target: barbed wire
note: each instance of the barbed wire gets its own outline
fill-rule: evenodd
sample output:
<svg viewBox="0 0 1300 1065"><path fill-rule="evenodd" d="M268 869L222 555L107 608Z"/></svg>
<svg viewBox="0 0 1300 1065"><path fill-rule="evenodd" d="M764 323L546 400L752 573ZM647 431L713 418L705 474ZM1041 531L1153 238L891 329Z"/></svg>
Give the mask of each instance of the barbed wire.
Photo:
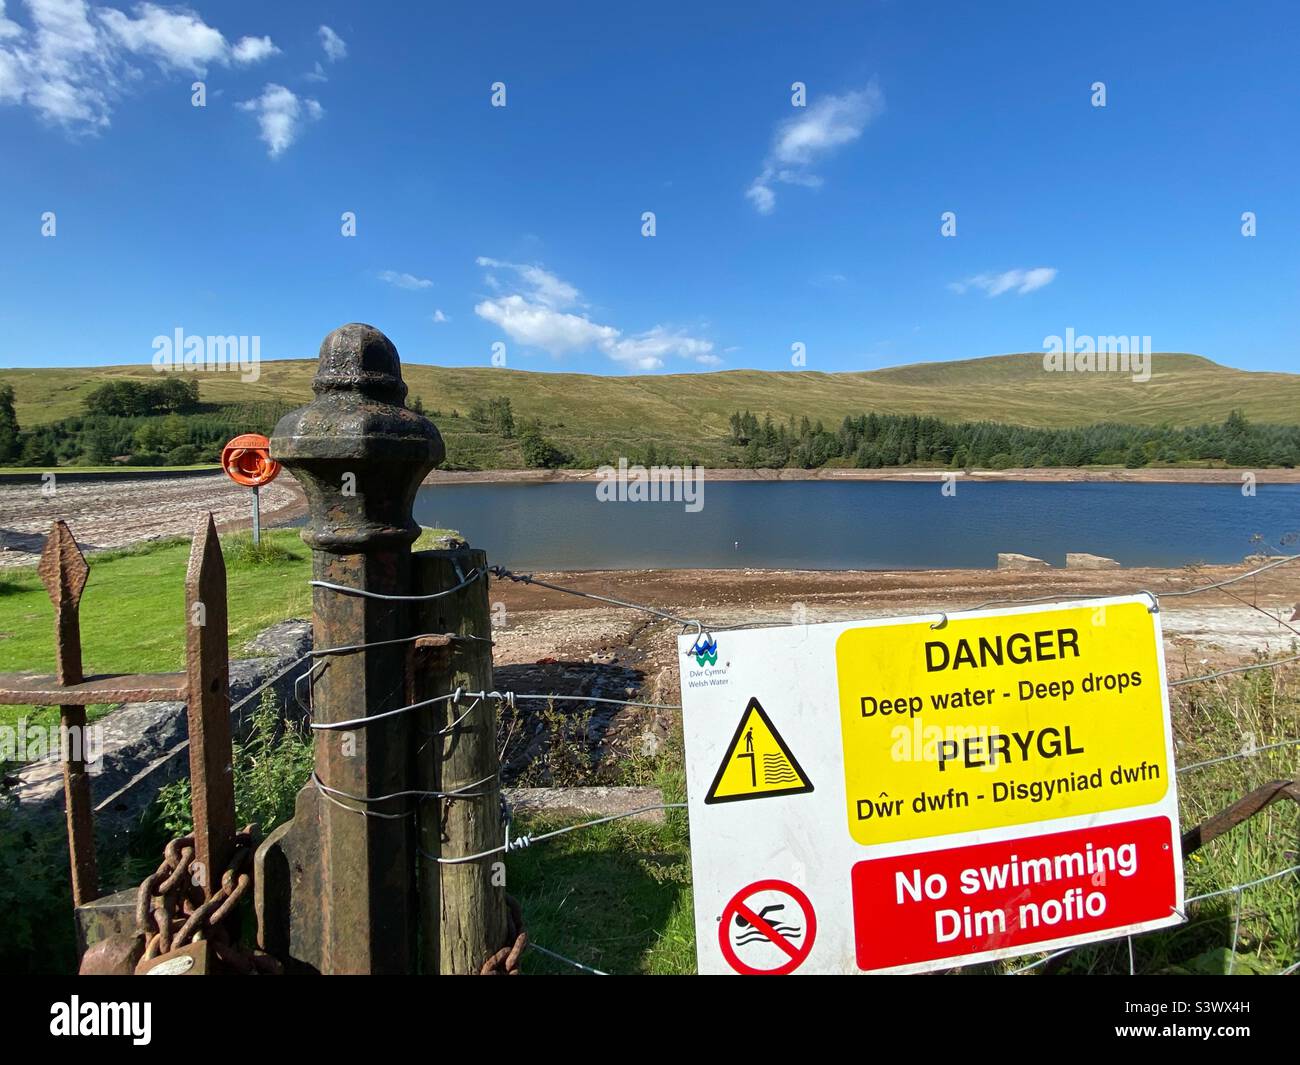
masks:
<svg viewBox="0 0 1300 1065"><path fill-rule="evenodd" d="M470 855L447 857L435 856L421 850L420 854L428 860L447 865L462 864L499 854L524 849L535 843L542 842L572 832L649 812L687 808L687 804L682 802L649 805L538 834L525 834L512 840L509 835L507 822L506 840L503 845Z"/></svg>
<svg viewBox="0 0 1300 1065"><path fill-rule="evenodd" d="M1300 553L1275 559L1237 576L1220 581L1190 589L1172 591L1161 593L1162 597L1169 598L1199 594L1204 592L1222 588L1300 559Z"/></svg>
<svg viewBox="0 0 1300 1065"><path fill-rule="evenodd" d="M1184 899L1184 906L1255 887L1290 874L1300 872L1300 863L1289 867L1266 875L1251 881L1221 889Z"/></svg>

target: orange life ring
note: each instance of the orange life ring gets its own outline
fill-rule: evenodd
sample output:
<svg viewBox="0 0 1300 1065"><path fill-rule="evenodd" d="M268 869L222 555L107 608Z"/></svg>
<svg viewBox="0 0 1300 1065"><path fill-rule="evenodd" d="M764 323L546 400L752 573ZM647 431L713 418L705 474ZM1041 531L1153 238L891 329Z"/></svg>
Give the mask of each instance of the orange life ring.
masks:
<svg viewBox="0 0 1300 1065"><path fill-rule="evenodd" d="M223 448L221 456L222 467L230 478L241 485L255 487L267 484L277 477L281 469L281 465L270 456L268 438L260 434L250 433L240 435L230 440Z"/></svg>

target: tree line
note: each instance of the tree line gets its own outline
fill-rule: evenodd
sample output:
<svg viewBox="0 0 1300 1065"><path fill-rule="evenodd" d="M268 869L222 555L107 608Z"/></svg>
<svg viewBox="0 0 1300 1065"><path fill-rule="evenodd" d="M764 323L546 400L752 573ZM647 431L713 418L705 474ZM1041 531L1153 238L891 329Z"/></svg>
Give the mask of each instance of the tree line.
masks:
<svg viewBox="0 0 1300 1065"><path fill-rule="evenodd" d="M83 414L22 430L14 409L14 388L0 385L0 464L36 467L113 465L176 466L218 462L223 445L229 438L244 432L270 433L276 421L293 407L289 404L269 403L230 404L203 409L197 400L197 382L172 378L155 385L121 388L137 382L112 382L89 393L83 401Z"/></svg>
<svg viewBox="0 0 1300 1065"><path fill-rule="evenodd" d="M1216 462L1238 467L1295 466L1300 460L1300 427L1250 422L1240 411L1233 411L1223 422L1184 427L1098 423L1074 428L1032 428L987 421L954 423L927 416L868 413L845 417L836 429L827 429L822 421L812 422L807 417L780 422L738 410L729 417L730 442L737 450L741 466L756 468L817 468L828 464L861 468L916 466L993 469L1101 465L1145 466Z"/></svg>

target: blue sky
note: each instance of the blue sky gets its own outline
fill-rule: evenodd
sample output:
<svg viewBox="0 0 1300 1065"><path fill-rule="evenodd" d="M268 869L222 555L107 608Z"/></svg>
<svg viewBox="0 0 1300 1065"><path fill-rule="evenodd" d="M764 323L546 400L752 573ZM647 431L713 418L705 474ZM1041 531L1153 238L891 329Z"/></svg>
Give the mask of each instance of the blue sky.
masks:
<svg viewBox="0 0 1300 1065"><path fill-rule="evenodd" d="M190 7L9 0L0 5L0 366L149 362L158 334L259 336L264 358L313 356L325 332L348 320L370 321L388 333L407 361L486 366L498 341L511 368L613 373L790 368L792 343L804 344L808 370L848 370L1042 348L1047 335L1150 335L1154 350L1192 351L1243 368L1294 370L1300 315L1300 213L1296 200L1300 16L1293 5L1165 3L548 4L197 3ZM940 236L943 212L956 212L957 236ZM1244 211L1256 213L1258 236L1241 235ZM356 212L356 237L341 235L342 213ZM194 81L205 82L207 107L191 106ZM806 107L792 107L792 83L806 84ZM506 107L492 107L493 83L504 82ZM54 212L56 236L41 236L43 213ZM1106 83L1106 107L1091 105L1096 81ZM642 236L645 211L655 212L655 236Z"/></svg>

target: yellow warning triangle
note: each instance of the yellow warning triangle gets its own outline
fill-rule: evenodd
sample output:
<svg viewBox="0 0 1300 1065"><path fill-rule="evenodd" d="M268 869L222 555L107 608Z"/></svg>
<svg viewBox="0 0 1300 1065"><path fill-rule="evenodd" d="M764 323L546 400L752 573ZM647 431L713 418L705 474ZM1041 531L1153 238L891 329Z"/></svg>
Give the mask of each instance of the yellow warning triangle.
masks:
<svg viewBox="0 0 1300 1065"><path fill-rule="evenodd" d="M757 700L751 697L704 802L710 804L773 796L805 793L814 791L812 783Z"/></svg>

